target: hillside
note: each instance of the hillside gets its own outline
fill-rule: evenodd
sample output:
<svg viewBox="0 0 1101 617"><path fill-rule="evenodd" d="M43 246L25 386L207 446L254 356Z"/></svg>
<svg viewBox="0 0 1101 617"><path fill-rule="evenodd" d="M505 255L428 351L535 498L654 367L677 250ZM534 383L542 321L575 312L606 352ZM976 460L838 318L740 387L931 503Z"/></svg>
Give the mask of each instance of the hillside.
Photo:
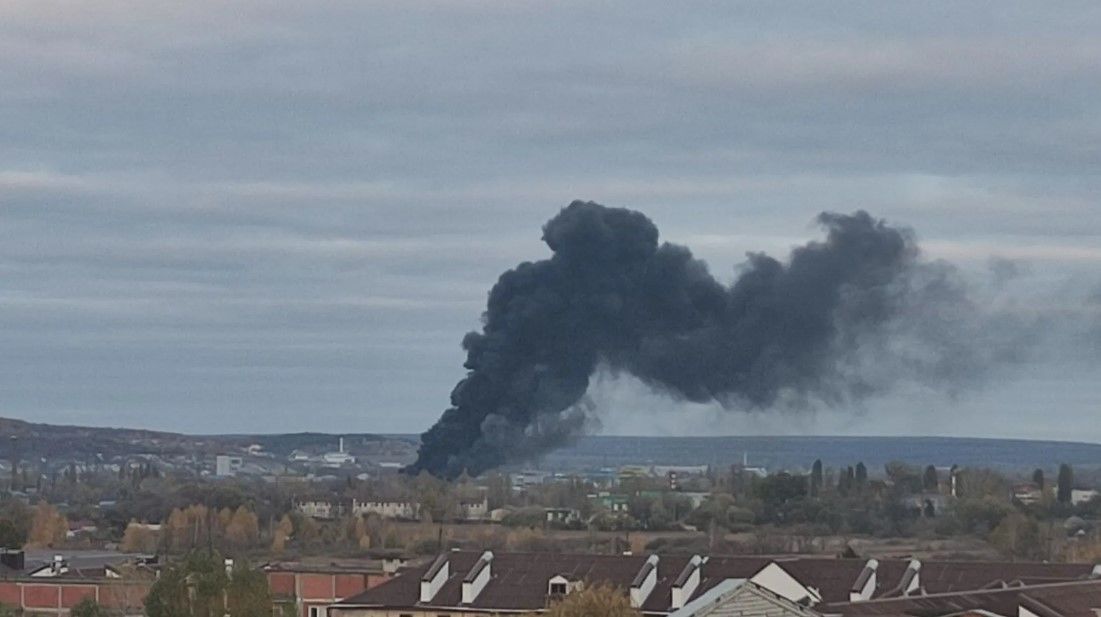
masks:
<svg viewBox="0 0 1101 617"><path fill-rule="evenodd" d="M123 428L89 427L35 423L9 418L0 418L0 458L7 459L12 457L14 448L18 448L18 456L23 459L56 457L63 452L66 457L84 459L101 456L106 459L116 456L128 456L144 454L169 455L211 455L244 449L255 443L274 455L286 456L294 450L334 450L339 436L319 433L300 433L257 435L234 434L224 435L188 435L179 433ZM370 444L372 449L406 451L413 447L408 439L368 434L344 434L346 446L354 450Z"/></svg>

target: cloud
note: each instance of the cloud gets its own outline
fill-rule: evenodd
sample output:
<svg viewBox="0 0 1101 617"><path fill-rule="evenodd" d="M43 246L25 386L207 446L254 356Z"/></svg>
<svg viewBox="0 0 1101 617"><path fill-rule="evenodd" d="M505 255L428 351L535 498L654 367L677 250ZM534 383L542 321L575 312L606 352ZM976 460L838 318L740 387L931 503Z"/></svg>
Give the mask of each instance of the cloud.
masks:
<svg viewBox="0 0 1101 617"><path fill-rule="evenodd" d="M689 245L727 282L747 250L782 254L815 234L809 223L817 211L863 209L916 230L929 257L950 259L978 277L993 256L1028 263L1022 274L1005 282L1003 301L1014 310L1079 315L1101 258L1101 180L1097 175L1100 8L1085 2L1061 11L1025 6L828 4L745 5L706 3L689 10L658 2L465 2L412 0L395 4L326 0L297 5L260 2L62 2L15 0L0 4L0 115L0 347L0 385L8 414L204 431L215 420L242 431L261 410L277 418L271 428L420 431L436 417L461 369L460 335L477 325L486 294L500 272L521 260L546 257L538 226L575 197L635 208L651 216L669 240ZM1068 415L1081 412L1096 376L1050 390Z"/></svg>

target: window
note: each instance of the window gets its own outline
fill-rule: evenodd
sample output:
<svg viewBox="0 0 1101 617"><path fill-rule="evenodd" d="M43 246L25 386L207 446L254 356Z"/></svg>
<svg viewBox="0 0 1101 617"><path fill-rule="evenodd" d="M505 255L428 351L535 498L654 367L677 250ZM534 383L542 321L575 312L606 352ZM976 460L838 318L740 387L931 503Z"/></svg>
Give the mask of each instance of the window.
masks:
<svg viewBox="0 0 1101 617"><path fill-rule="evenodd" d="M550 585L550 595L566 595L567 591L567 584L563 582L551 582Z"/></svg>
<svg viewBox="0 0 1101 617"><path fill-rule="evenodd" d="M308 617L325 617L322 607L316 606L311 606L308 610Z"/></svg>

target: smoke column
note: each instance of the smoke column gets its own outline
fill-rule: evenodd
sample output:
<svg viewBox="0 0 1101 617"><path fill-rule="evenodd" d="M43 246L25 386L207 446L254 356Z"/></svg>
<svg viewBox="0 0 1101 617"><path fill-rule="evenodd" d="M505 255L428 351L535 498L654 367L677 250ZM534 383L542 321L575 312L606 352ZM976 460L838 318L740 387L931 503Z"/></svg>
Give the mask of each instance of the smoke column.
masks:
<svg viewBox="0 0 1101 617"><path fill-rule="evenodd" d="M859 211L850 215L823 213L817 218L827 237L795 249L785 263L762 254L751 254L733 284L724 287L686 247L660 242L657 227L642 213L576 200L543 226L543 239L554 253L549 259L523 263L502 275L489 294L483 330L464 336L467 376L452 390L451 406L423 436L418 459L409 469L452 478L465 470L474 475L508 462L530 459L566 443L583 432L586 416L584 396L597 366L628 372L673 398L697 402L718 401L728 408L757 409L797 403L839 405L863 398L898 380L947 367L954 373L965 371L970 356L953 347L956 337L944 332L909 332L912 338L934 341L917 358L867 363L866 352L893 354L890 338L900 332L899 321L927 301L955 306L964 300L940 270L920 260L912 235ZM871 379L859 367L872 364L878 368Z"/></svg>

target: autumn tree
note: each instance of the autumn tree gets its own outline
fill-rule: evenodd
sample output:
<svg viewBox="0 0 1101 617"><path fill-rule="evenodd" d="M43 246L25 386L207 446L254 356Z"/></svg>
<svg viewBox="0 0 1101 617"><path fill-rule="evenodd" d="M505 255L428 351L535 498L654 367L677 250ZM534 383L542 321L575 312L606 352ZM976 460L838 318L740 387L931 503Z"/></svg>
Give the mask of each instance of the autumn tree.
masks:
<svg viewBox="0 0 1101 617"><path fill-rule="evenodd" d="M414 485L418 500L421 506L421 515L433 521L443 521L454 515L457 504L457 498L450 484L433 476L426 471L422 471L415 479Z"/></svg>
<svg viewBox="0 0 1101 617"><path fill-rule="evenodd" d="M59 546L65 541L68 530L68 521L55 507L42 501L35 507L27 542L28 546L36 548L47 548Z"/></svg>
<svg viewBox="0 0 1101 617"><path fill-rule="evenodd" d="M284 515L272 533L272 551L279 553L285 551L286 543L290 538L294 531L293 523L289 515Z"/></svg>
<svg viewBox="0 0 1101 617"><path fill-rule="evenodd" d="M136 521L131 521L126 528L119 548L126 552L145 553L152 553L156 551L158 542L158 537L157 533L147 526Z"/></svg>
<svg viewBox="0 0 1101 617"><path fill-rule="evenodd" d="M560 601L550 606L542 615L546 617L640 617L641 613L631 605L628 595L616 588L609 585L597 585L567 595Z"/></svg>
<svg viewBox="0 0 1101 617"><path fill-rule="evenodd" d="M372 545L371 532L368 522L364 517L356 517L354 527L354 539L358 547L364 550L370 549Z"/></svg>
<svg viewBox="0 0 1101 617"><path fill-rule="evenodd" d="M992 544L1009 557L1037 561L1047 558L1047 541L1039 525L1036 520L1019 512L1011 512L992 530L989 539Z"/></svg>
<svg viewBox="0 0 1101 617"><path fill-rule="evenodd" d="M257 515L244 506L240 506L230 516L224 528L226 540L232 545L238 547L247 547L255 544L259 537L259 527Z"/></svg>

